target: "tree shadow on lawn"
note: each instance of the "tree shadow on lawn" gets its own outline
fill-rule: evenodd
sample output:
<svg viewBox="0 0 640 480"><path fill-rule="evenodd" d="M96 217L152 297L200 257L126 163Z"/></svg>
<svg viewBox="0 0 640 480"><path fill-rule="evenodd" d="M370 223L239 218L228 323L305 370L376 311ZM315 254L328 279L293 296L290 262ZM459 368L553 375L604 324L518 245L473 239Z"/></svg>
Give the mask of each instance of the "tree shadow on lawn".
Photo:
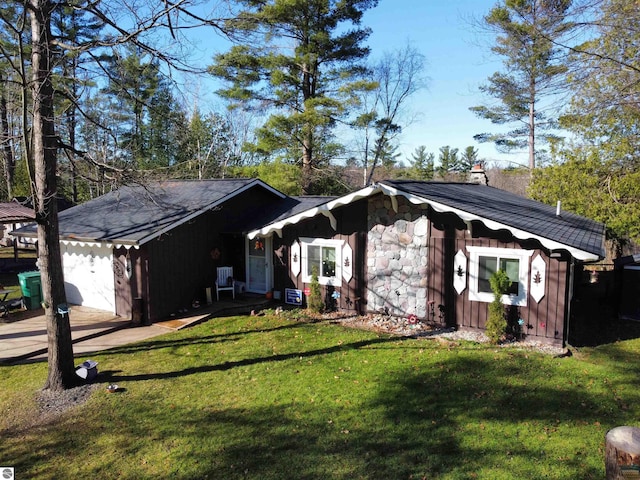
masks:
<svg viewBox="0 0 640 480"><path fill-rule="evenodd" d="M602 479L604 466L599 446L606 429L598 424L604 420L615 422L617 416L611 409L611 398L588 392L574 384L558 388L547 386L532 390L520 381L508 381L520 375L510 366L469 358L451 361L445 370L437 366L422 372L410 372L406 369L389 373L389 380L382 383L373 400L347 408L348 413L338 412L342 407L327 408L322 421L304 422L316 415L272 409L212 411L197 422L213 435L216 428L239 433L217 455L218 460L207 473L225 472L220 478L241 478L235 468L247 472L249 478L437 478L445 475L449 478L527 478ZM587 430L596 430L597 445L584 436ZM325 407L297 406L302 411ZM630 420L621 414L620 421Z"/></svg>
<svg viewBox="0 0 640 480"><path fill-rule="evenodd" d="M36 448L19 438L8 439L6 456L19 471L28 474L31 468L48 478L63 478L67 467L81 461L87 444L115 450L102 454L108 464L79 467L81 475L98 476L110 472L128 471L122 478L149 478L160 470L165 478L284 479L509 478L602 479L604 466L599 448L606 429L597 422L627 422L629 416L614 410L610 396L586 390L576 382L560 386L544 385L532 390L525 382L527 376L548 367L537 361L519 372L512 362L487 361L468 356L423 364L417 371L409 366L388 371L387 377L347 402L336 403L328 391L314 403L294 400L239 408L220 408L213 390L207 404L196 409L187 401L169 406L160 397L137 400L118 416L79 416L63 425L45 426L38 434L48 439ZM156 455L160 450L161 466L146 463L147 456ZM105 436L118 438L113 443L105 442ZM358 348L361 341L345 348Z"/></svg>
<svg viewBox="0 0 640 480"><path fill-rule="evenodd" d="M121 347L115 347L110 349L104 353L113 354L129 354L143 351L145 352L162 349L169 347L177 347L215 344L219 344L224 342L240 340L246 335L273 332L290 329L300 328L300 324L289 324L268 328L264 328L252 330L243 330L227 333L207 335L201 335L198 327L194 327L181 331L188 336L182 338L167 340L157 339L125 345Z"/></svg>
<svg viewBox="0 0 640 480"><path fill-rule="evenodd" d="M319 349L292 352L284 354L277 354L261 357L249 358L233 361L228 361L218 364L202 365L169 372L148 373L133 375L119 375L115 374L107 378L111 382L121 381L143 381L155 379L169 379L178 378L190 375L218 371L224 371L239 367L248 366L265 363L280 362L295 359L302 359L333 354L338 352L358 349L371 346L377 344L392 342L396 343L404 339L399 337L383 337L341 344Z"/></svg>
<svg viewBox="0 0 640 480"><path fill-rule="evenodd" d="M446 478L475 478L478 472L485 472L476 478L548 478L548 465L557 465L557 472L549 478L583 479L602 478L604 465L586 461L585 457L599 457L599 445L589 445L575 426L597 425L605 419L611 421L611 410L603 406L609 399L587 392L577 385L529 387L526 382L527 375L536 375L535 369L519 371L517 366L488 361L480 358L467 357L454 359L420 372L398 375L398 380L385 384L371 408L383 410L389 422L405 426L395 446L399 451L411 451L417 438L422 444L419 449L424 452L422 469L411 473L437 479L439 475L456 475ZM597 435L598 442L605 436Z"/></svg>

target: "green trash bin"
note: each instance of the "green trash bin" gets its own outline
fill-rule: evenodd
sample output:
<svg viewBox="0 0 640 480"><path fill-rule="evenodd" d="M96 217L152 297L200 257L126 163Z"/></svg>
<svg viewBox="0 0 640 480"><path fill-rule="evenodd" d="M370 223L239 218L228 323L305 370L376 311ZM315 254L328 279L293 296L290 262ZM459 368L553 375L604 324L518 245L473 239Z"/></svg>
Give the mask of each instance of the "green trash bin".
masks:
<svg viewBox="0 0 640 480"><path fill-rule="evenodd" d="M34 272L23 272L18 274L18 277L22 292L26 308L30 310L41 308L42 296L41 281L40 272L36 271Z"/></svg>

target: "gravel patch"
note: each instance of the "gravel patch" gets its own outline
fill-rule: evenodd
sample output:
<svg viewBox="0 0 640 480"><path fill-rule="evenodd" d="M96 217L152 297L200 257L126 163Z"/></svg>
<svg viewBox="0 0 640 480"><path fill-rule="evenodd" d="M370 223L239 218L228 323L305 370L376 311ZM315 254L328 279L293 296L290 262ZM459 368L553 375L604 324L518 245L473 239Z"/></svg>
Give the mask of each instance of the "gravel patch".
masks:
<svg viewBox="0 0 640 480"><path fill-rule="evenodd" d="M40 421L58 416L70 409L85 403L88 399L93 391L97 389L100 385L95 383L90 383L61 391L52 391L48 389L41 390L37 393L36 400L38 406Z"/></svg>
<svg viewBox="0 0 640 480"><path fill-rule="evenodd" d="M378 332L416 338L427 338L444 339L450 341L469 341L479 343L489 343L488 339L483 332L468 330L456 330L452 328L445 329L422 322L416 319L378 315L343 317L338 316L334 317L329 316L327 319L332 322L355 328L360 328ZM519 341L506 341L495 347L533 350L556 356L569 356L570 352L566 349L553 345L526 340Z"/></svg>

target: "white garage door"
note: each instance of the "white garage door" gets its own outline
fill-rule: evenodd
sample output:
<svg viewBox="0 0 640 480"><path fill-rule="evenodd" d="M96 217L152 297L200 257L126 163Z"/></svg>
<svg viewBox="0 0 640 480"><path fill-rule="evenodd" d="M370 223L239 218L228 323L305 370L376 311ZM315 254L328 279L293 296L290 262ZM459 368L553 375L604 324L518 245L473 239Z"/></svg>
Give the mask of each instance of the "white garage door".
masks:
<svg viewBox="0 0 640 480"><path fill-rule="evenodd" d="M104 246L61 244L66 297L69 303L108 311L115 312L115 295L112 248Z"/></svg>

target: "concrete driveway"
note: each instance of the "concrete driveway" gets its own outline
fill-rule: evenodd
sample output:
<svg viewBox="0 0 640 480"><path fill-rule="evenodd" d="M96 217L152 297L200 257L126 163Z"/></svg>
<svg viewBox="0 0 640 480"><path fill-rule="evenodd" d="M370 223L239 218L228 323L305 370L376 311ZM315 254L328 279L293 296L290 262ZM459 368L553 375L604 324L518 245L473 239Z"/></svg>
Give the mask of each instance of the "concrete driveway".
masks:
<svg viewBox="0 0 640 480"><path fill-rule="evenodd" d="M69 314L74 346L74 356L79 357L92 353L148 339L198 323L213 317L235 314L247 314L252 310L262 308L268 303L264 298L246 295L233 301L221 301L167 320L146 326L133 326L130 320L117 316L112 313L81 306L72 306ZM47 334L45 317L42 309L11 312L8 317L0 319L0 363L9 364L27 360L42 360L47 358Z"/></svg>
<svg viewBox="0 0 640 480"><path fill-rule="evenodd" d="M137 327L133 328L130 321L117 316L112 313L80 306L73 306L69 315L74 345L74 352L76 356L138 341L169 332L171 330L156 325ZM11 312L4 323L0 323L0 363L13 363L21 360L47 358L47 334L45 317L42 309Z"/></svg>

